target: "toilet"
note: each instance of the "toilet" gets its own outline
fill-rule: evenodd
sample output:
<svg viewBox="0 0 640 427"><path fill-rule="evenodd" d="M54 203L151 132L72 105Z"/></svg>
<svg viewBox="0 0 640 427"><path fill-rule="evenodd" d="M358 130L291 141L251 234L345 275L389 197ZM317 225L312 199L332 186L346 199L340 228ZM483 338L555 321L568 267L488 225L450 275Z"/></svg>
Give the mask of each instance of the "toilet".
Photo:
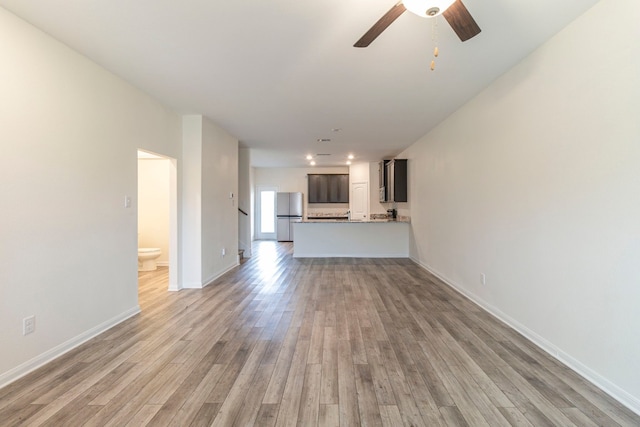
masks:
<svg viewBox="0 0 640 427"><path fill-rule="evenodd" d="M138 271L152 271L157 269L156 260L162 253L160 248L138 248Z"/></svg>

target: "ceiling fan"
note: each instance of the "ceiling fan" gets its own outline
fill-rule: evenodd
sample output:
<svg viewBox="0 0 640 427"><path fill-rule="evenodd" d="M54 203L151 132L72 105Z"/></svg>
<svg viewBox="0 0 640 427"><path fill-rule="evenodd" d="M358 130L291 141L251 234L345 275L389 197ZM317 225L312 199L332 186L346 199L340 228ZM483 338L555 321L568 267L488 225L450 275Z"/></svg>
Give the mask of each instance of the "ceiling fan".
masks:
<svg viewBox="0 0 640 427"><path fill-rule="evenodd" d="M442 14L452 28L463 42L479 34L481 30L461 0L402 0L395 5L372 26L354 45L354 47L366 47L371 43L392 23L403 13L408 10L422 17L434 17Z"/></svg>

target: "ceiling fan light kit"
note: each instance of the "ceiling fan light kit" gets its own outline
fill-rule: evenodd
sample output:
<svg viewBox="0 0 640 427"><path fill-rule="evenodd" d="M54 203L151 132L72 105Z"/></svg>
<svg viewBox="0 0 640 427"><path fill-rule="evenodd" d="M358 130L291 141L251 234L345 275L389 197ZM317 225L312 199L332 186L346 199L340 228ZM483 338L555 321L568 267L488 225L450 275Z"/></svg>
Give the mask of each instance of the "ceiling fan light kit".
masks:
<svg viewBox="0 0 640 427"><path fill-rule="evenodd" d="M434 17L439 15L451 6L456 0L403 0L403 3L406 9L415 14L422 17Z"/></svg>
<svg viewBox="0 0 640 427"><path fill-rule="evenodd" d="M403 13L408 10L422 17L434 17L442 14L454 31L463 42L479 34L481 30L461 0L403 0L396 4L373 25L353 46L363 48L368 46L390 25Z"/></svg>

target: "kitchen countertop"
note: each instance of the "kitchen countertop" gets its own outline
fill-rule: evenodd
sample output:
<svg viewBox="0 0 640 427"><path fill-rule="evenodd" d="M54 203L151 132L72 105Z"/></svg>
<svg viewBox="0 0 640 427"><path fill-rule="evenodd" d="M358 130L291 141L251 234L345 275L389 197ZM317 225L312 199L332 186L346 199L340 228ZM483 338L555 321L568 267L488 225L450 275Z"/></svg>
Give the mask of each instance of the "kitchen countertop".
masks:
<svg viewBox="0 0 640 427"><path fill-rule="evenodd" d="M391 223L395 222L400 223L410 223L410 217L406 216L399 216L395 219L375 219L359 220L355 219L349 220L345 218L336 219L322 218L307 218L302 220L302 223Z"/></svg>

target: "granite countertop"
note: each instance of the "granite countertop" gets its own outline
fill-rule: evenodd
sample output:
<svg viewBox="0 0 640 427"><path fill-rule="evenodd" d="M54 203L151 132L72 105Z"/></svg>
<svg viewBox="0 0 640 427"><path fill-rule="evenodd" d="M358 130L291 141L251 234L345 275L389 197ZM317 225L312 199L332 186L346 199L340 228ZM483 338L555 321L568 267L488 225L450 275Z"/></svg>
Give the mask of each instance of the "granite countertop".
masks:
<svg viewBox="0 0 640 427"><path fill-rule="evenodd" d="M395 219L383 218L360 220L355 219L349 220L346 218L333 219L327 218L306 218L301 222L306 223L388 223L392 222L405 223L410 223L410 217L406 216L399 216Z"/></svg>
<svg viewBox="0 0 640 427"><path fill-rule="evenodd" d="M314 216L309 216L304 220L313 221L332 221L339 220L346 221L348 220L348 216L336 215L312 215Z"/></svg>

